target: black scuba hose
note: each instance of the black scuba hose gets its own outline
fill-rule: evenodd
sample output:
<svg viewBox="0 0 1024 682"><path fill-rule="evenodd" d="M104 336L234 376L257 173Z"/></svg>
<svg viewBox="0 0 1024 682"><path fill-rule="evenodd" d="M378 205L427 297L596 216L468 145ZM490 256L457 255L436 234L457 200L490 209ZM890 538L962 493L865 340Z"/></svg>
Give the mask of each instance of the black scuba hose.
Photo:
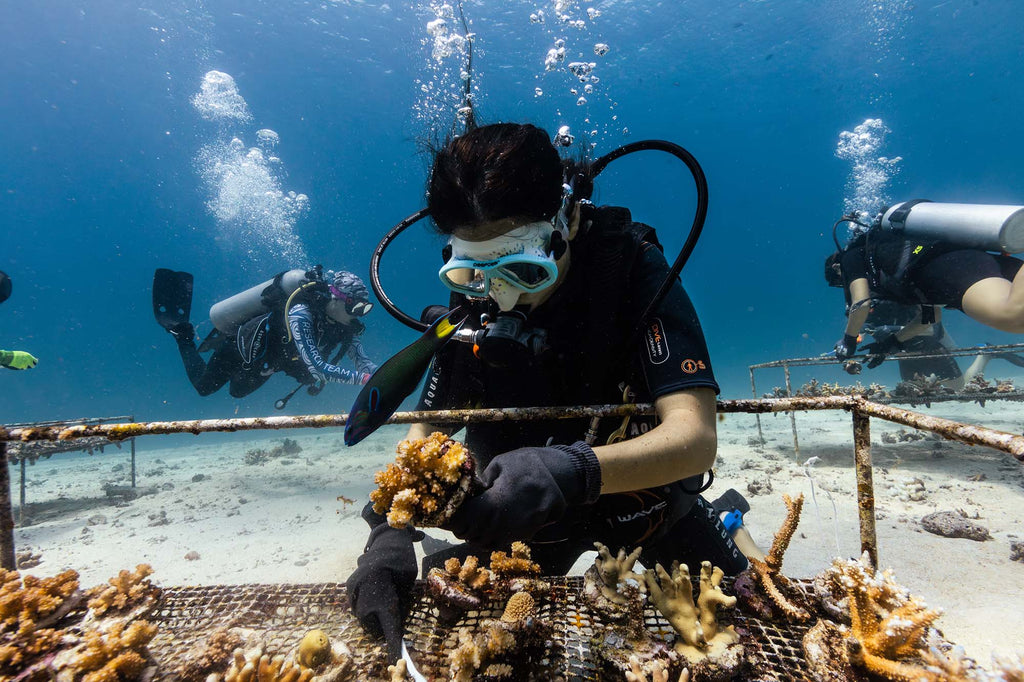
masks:
<svg viewBox="0 0 1024 682"><path fill-rule="evenodd" d="M428 325L408 315L398 308L386 294L380 282L379 273L379 266L382 255L390 243L409 226L428 216L428 208L423 208L404 219L390 230L377 245L371 258L370 269L370 280L372 289L384 308L399 321L417 331L422 332L427 329Z"/></svg>
<svg viewBox="0 0 1024 682"><path fill-rule="evenodd" d="M701 234L708 210L708 188L706 178L701 167L694 156L684 148L677 144L662 140L645 140L624 145L596 160L591 168L591 177L595 178L612 161L632 152L651 150L662 151L673 155L685 163L693 176L697 192L697 204L693 221L686 240L663 283L640 317L638 326L634 330L626 347L630 347L642 333L646 325L645 321L665 297L692 253Z"/></svg>

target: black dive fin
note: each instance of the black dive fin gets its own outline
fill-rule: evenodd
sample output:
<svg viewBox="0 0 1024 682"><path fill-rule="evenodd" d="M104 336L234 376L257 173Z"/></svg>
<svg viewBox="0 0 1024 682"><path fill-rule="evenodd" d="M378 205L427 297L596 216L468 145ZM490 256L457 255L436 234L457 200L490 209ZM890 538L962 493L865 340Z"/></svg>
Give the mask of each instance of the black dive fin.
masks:
<svg viewBox="0 0 1024 682"><path fill-rule="evenodd" d="M218 329L214 327L201 343L198 348L198 352L203 353L211 350L215 350L219 348L227 337Z"/></svg>
<svg viewBox="0 0 1024 682"><path fill-rule="evenodd" d="M168 269L160 268L155 271L153 283L153 307L156 320L165 330L169 330L179 324L189 322L193 290L193 277L190 273L173 271Z"/></svg>

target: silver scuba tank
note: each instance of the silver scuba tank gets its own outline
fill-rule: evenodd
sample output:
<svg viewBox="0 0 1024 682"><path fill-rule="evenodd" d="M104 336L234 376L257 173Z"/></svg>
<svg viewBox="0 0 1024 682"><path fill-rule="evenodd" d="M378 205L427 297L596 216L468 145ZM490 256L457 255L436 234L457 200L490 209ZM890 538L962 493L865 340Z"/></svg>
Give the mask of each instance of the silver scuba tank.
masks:
<svg viewBox="0 0 1024 682"><path fill-rule="evenodd" d="M1024 206L945 203L916 200L894 205L885 211L881 219L881 227L916 237L936 239L963 247L1010 254L1024 252Z"/></svg>
<svg viewBox="0 0 1024 682"><path fill-rule="evenodd" d="M274 282L273 278L216 303L210 308L210 318L215 327L224 334L235 334L241 325L255 316L269 312L262 302L262 292ZM306 281L306 271L301 269L293 269L284 273L281 279L281 285L286 296L290 295Z"/></svg>

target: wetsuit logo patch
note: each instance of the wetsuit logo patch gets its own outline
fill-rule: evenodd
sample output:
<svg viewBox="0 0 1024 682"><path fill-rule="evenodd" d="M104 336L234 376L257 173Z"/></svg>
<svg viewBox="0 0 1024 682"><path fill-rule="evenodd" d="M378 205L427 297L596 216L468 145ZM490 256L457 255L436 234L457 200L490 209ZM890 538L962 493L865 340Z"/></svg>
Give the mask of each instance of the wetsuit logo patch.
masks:
<svg viewBox="0 0 1024 682"><path fill-rule="evenodd" d="M706 366L704 362L699 360L695 360L688 358L683 361L680 367L683 372L689 374L693 374L700 370L706 369Z"/></svg>
<svg viewBox="0 0 1024 682"><path fill-rule="evenodd" d="M664 363L670 357L670 351L663 328L662 322L659 318L655 318L646 331L645 340L650 362L656 365Z"/></svg>

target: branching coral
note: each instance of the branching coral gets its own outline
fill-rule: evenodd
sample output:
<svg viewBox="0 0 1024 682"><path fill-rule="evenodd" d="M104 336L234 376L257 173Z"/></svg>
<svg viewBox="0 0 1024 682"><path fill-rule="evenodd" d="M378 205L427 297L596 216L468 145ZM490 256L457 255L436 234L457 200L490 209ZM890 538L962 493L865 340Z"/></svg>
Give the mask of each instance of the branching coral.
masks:
<svg viewBox="0 0 1024 682"><path fill-rule="evenodd" d="M157 626L141 619L127 624L122 621L114 622L105 632L97 629L85 632L81 643L72 649L63 651L54 658L53 665L59 679L71 679L83 682L120 682L137 679L147 666L147 645L157 632Z"/></svg>
<svg viewBox="0 0 1024 682"><path fill-rule="evenodd" d="M501 551L491 553L490 568L496 579L507 580L519 577L535 576L540 574L540 566L532 560L529 546L521 542L513 542L511 548L511 555Z"/></svg>
<svg viewBox="0 0 1024 682"><path fill-rule="evenodd" d="M622 549L613 557L606 546L599 542L594 545L599 551L594 563L584 574L584 594L590 606L611 622L624 622L633 625L626 638L634 639L641 636L642 625L643 599L642 595L643 577L631 571L642 550L639 546L628 554Z"/></svg>
<svg viewBox="0 0 1024 682"><path fill-rule="evenodd" d="M954 680L983 679L973 663L954 647L947 652L938 633L932 626L941 612L928 608L895 582L890 573L874 572L865 556L861 561L835 561L828 571L829 577L823 584L841 584L846 596L845 604L849 617L849 627L821 621L805 636L804 645L808 658L823 678L838 679L849 676L848 671L858 669L871 675L898 682L950 682Z"/></svg>
<svg viewBox="0 0 1024 682"><path fill-rule="evenodd" d="M400 529L411 523L420 526L438 526L451 516L470 490L473 478L473 461L467 448L438 431L423 439L405 440L398 444L396 461L374 475L378 488L369 495L377 514L387 514L388 524Z"/></svg>
<svg viewBox="0 0 1024 682"><path fill-rule="evenodd" d="M804 622L810 619L810 614L804 604L800 593L781 572L784 555L798 524L804 498L802 494L794 500L787 495L782 496L788 510L786 518L775 536L770 550L763 561L748 556L750 568L739 576L734 584L742 604L761 617L772 618L779 614L792 621Z"/></svg>
<svg viewBox="0 0 1024 682"><path fill-rule="evenodd" d="M443 606L448 607L457 612L481 608L492 579L491 572L479 566L479 560L475 555L469 555L463 563L453 556L445 562L444 569L432 568L427 575L427 587L435 599Z"/></svg>
<svg viewBox="0 0 1024 682"><path fill-rule="evenodd" d="M308 682L313 678L314 672L310 669L304 669L280 655L271 656L260 647L244 653L241 649L236 649L233 655L233 660L223 677L213 676L213 679L220 680L224 682Z"/></svg>
<svg viewBox="0 0 1024 682"><path fill-rule="evenodd" d="M524 672L534 658L542 658L544 651L544 643L550 633L550 625L535 617L535 601L528 592L518 592L511 596L499 620L484 620L475 634L468 628L462 628L458 634L459 645L449 653L450 679L456 682L467 682L478 679L511 679L517 668Z"/></svg>
<svg viewBox="0 0 1024 682"><path fill-rule="evenodd" d="M629 658L631 669L625 673L626 682L648 682L648 677L643 669L641 660L634 655ZM650 682L669 682L669 670L659 662L653 662L651 671ZM677 682L689 682L690 678L690 674L688 669L684 668L680 674Z"/></svg>
<svg viewBox="0 0 1024 682"><path fill-rule="evenodd" d="M109 612L120 613L153 603L160 594L160 590L148 578L154 571L148 564L138 564L135 571L121 570L117 576L109 579L106 586L101 585L91 589L87 594L89 598L88 605L95 616L106 616Z"/></svg>
<svg viewBox="0 0 1024 682"><path fill-rule="evenodd" d="M52 627L81 602L82 594L79 590L78 574L70 569L51 578L21 577L18 572L0 569L0 673L14 672L24 667L28 662L55 651L63 643L63 632Z"/></svg>

